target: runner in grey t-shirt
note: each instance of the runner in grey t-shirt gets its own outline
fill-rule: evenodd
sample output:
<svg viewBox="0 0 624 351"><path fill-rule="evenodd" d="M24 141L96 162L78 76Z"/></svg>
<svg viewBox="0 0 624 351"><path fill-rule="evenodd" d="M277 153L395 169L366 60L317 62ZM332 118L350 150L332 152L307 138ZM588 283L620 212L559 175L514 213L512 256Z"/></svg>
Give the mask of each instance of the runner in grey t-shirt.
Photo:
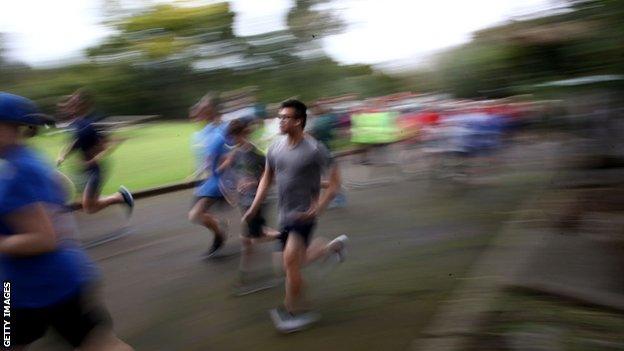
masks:
<svg viewBox="0 0 624 351"><path fill-rule="evenodd" d="M321 176L333 163L331 156L325 146L310 136L306 135L296 146L289 145L288 137L283 137L277 140L269 149L267 156L267 165L274 171L278 193L278 203L279 223L282 228L297 223L300 215L310 209L310 205L318 201L321 188Z"/></svg>
<svg viewBox="0 0 624 351"><path fill-rule="evenodd" d="M274 143L269 149L265 170L252 205L243 217L244 222L251 220L259 209L274 178L277 184L279 196L278 202L281 231L280 238L283 250L283 264L286 275L286 295L283 308L277 308L270 311L273 320L278 330L285 332L291 332L303 329L318 319L318 315L307 312L307 305L303 298L303 278L301 272L303 266L320 258L325 258L334 253L342 261L347 238L344 234L329 242L319 237L310 244L310 238L317 218L327 206L340 186L340 178L337 165L332 163L328 151L323 145L304 133L307 107L302 102L295 100L288 100L282 103L279 111L280 131L285 136ZM329 187L321 194L321 173L329 167Z"/></svg>

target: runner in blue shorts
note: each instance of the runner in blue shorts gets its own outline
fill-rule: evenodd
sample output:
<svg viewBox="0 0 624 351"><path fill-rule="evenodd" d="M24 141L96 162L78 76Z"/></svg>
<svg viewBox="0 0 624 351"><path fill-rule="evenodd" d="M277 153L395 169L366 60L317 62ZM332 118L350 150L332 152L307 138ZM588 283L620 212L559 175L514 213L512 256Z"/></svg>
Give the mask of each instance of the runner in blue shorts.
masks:
<svg viewBox="0 0 624 351"><path fill-rule="evenodd" d="M203 256L210 259L222 247L227 238L226 224L218 220L215 215L209 212L210 208L216 203L224 200L223 195L219 187L220 177L224 167L222 164L229 149L226 142L227 124L222 123L216 95L208 93L189 111L191 120L198 123L206 123L202 130L194 135L193 147L199 160L199 173L206 171L211 175L199 185L195 191L194 203L188 215L189 221L204 226L214 233L213 243Z"/></svg>

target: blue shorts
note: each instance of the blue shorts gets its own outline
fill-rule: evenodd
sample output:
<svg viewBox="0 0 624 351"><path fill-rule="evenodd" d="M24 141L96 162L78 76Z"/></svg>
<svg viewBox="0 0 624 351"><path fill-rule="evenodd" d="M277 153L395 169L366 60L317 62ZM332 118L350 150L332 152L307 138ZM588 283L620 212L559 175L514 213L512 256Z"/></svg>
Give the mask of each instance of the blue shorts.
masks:
<svg viewBox="0 0 624 351"><path fill-rule="evenodd" d="M219 178L212 176L201 184L198 187L195 192L195 196L200 197L222 198L223 195L219 187Z"/></svg>

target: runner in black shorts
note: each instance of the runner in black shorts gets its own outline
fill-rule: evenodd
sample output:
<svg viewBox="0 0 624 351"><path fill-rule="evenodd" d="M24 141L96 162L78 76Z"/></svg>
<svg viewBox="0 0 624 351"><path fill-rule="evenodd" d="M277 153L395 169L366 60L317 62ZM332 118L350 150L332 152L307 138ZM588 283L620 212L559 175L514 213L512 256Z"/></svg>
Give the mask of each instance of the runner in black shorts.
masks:
<svg viewBox="0 0 624 351"><path fill-rule="evenodd" d="M251 132L250 126L251 122L245 119L237 119L230 122L228 129L228 136L236 146L227 157L224 164L235 179L234 184L238 200L238 205L242 214L246 213L253 202L260 179L264 171L265 163L265 158L261 151L248 140ZM268 280L251 264L254 257L254 244L278 239L279 232L266 226L262 205L251 219L246 222L241 240L242 248L239 270L239 280L235 285L235 293L239 295L260 290L274 286L275 279Z"/></svg>
<svg viewBox="0 0 624 351"><path fill-rule="evenodd" d="M112 139L108 137L94 126L95 118L93 100L90 94L83 90L78 90L65 101L59 104L63 114L73 119L70 126L73 130L72 141L61 152L57 160L57 166L61 165L69 154L77 150L81 153L83 164L83 170L85 178L85 185L82 200L83 209L87 213L96 213L111 205L125 203L128 208L128 215L130 215L134 206L134 200L132 195L126 187L120 186L118 193L104 197L100 197L105 176L103 166L103 159L122 139Z"/></svg>
<svg viewBox="0 0 624 351"><path fill-rule="evenodd" d="M285 136L275 141L269 148L265 170L252 205L243 217L244 221L250 221L258 211L274 178L278 189L278 207L283 253L283 263L286 275L286 294L284 308L278 308L271 311L271 316L279 331L288 332L299 330L309 325L318 318L316 314L307 312L308 308L303 296L303 278L300 270L307 264L317 259L334 254L343 258L347 237L343 234L329 243L321 238L311 241L312 232L317 218L325 209L339 188L340 184L339 172L328 151L322 144L304 133L306 121L306 105L296 100L288 100L282 103L279 111L280 131ZM324 170L329 171L329 183L326 191L321 194L321 176Z"/></svg>

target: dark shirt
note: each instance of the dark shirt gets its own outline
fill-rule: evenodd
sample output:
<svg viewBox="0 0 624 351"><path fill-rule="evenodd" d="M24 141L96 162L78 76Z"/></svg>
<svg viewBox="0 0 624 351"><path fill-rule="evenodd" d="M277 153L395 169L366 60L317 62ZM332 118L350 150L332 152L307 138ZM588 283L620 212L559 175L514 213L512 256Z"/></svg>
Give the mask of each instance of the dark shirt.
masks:
<svg viewBox="0 0 624 351"><path fill-rule="evenodd" d="M85 160L89 160L98 153L98 148L104 140L104 134L94 126L96 119L95 115L88 115L88 116L80 118L72 122L70 126L73 130L74 145L73 150L79 150Z"/></svg>

